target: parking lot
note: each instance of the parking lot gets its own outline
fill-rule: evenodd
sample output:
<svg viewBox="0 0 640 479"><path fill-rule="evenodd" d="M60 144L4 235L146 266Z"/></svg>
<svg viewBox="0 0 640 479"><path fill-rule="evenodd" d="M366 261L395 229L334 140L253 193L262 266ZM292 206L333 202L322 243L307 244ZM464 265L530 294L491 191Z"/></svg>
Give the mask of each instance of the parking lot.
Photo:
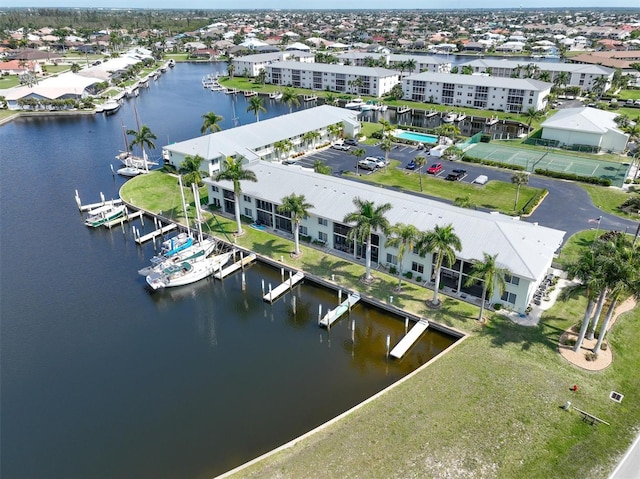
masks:
<svg viewBox="0 0 640 479"><path fill-rule="evenodd" d="M456 180L471 183L480 175L487 175L491 179L497 179L510 182L512 172L491 169L491 173L487 173L487 168L457 161L442 160L441 158L426 155L424 150L420 150L412 146L398 145L389 152L389 160L395 160L400 162L398 168L405 169L410 162L417 156L422 155L427 159L425 166L421 170L423 174L427 174L427 170L433 163L440 162L443 166L442 170L431 176L444 179L453 174L460 178ZM344 172L351 172L356 173L356 165L359 159L351 153L355 148L363 148L366 153L361 159L369 157L385 157L384 152L377 146L371 146L360 144L356 146L351 146L350 150L346 151L330 148L306 155L296 160L294 164L307 168L313 168L317 160L332 168L333 174L340 174ZM361 175L369 175L375 171L357 167L357 173ZM464 169L465 173L461 175L455 170Z"/></svg>

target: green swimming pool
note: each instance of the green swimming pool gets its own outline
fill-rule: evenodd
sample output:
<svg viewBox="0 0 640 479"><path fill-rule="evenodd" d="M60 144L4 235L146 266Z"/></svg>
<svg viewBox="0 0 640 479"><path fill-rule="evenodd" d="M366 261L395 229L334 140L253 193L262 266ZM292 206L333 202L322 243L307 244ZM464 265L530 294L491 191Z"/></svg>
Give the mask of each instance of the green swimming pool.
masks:
<svg viewBox="0 0 640 479"><path fill-rule="evenodd" d="M439 138L435 135L406 131L404 131L396 135L398 138L425 143L429 143L434 144L438 143Z"/></svg>

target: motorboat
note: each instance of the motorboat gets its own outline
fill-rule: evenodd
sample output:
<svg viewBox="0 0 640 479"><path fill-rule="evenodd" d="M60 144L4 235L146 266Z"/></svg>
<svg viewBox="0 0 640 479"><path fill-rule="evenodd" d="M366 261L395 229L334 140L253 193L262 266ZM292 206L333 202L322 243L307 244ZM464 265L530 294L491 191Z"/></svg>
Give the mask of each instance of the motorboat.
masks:
<svg viewBox="0 0 640 479"><path fill-rule="evenodd" d="M361 109L362 105L366 104L365 103L362 99L363 98L356 98L351 101L345 104L345 108L350 109Z"/></svg>
<svg viewBox="0 0 640 479"><path fill-rule="evenodd" d="M85 225L92 227L98 227L110 222L123 216L126 210L126 205L122 204L115 204L112 202L108 202L105 204L93 209L88 212L88 215L85 221Z"/></svg>
<svg viewBox="0 0 640 479"><path fill-rule="evenodd" d="M121 105L119 101L114 99L110 99L105 102L102 106L102 110L106 115L110 115L115 113L120 109Z"/></svg>
<svg viewBox="0 0 640 479"><path fill-rule="evenodd" d="M455 117L454 121L456 122L463 121L468 116L463 112L459 112Z"/></svg>
<svg viewBox="0 0 640 479"><path fill-rule="evenodd" d="M118 174L125 177L133 177L137 176L141 174L148 173L148 170L143 169L132 166L125 166L116 170L117 174Z"/></svg>
<svg viewBox="0 0 640 479"><path fill-rule="evenodd" d="M443 115L442 121L445 123L452 123L455 121L456 121L457 116L455 113L451 112L452 113L447 113L444 117Z"/></svg>

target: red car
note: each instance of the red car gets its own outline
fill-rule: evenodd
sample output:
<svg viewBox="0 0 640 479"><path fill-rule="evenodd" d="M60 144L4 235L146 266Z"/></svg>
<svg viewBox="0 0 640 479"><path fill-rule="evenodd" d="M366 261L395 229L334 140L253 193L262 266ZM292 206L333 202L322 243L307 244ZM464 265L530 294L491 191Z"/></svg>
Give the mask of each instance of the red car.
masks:
<svg viewBox="0 0 640 479"><path fill-rule="evenodd" d="M431 174L435 174L434 175L442 171L443 167L441 163L438 162L433 164L427 169L427 173Z"/></svg>

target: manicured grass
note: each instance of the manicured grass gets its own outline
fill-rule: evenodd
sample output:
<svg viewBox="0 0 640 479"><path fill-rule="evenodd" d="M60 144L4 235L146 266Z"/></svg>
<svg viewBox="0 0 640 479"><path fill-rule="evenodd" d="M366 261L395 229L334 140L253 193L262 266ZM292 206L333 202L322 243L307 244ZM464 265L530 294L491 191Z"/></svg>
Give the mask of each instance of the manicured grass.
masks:
<svg viewBox="0 0 640 479"><path fill-rule="evenodd" d="M66 64L61 64L63 65L45 65L43 66L43 70L48 74L54 74L70 70L70 65Z"/></svg>
<svg viewBox="0 0 640 479"><path fill-rule="evenodd" d="M594 185L580 184L581 187L585 189L591 198L595 206L608 213L623 217L636 219L640 217L640 215L634 215L624 212L618 208L622 204L633 195L639 194L618 189L605 187Z"/></svg>
<svg viewBox="0 0 640 479"><path fill-rule="evenodd" d="M394 304L435 321L466 331L470 336L436 361L396 387L340 421L234 476L246 478L297 477L385 478L392 477L556 478L603 477L612 469L617 458L630 442L640 422L640 404L632 399L640 394L640 308L636 309L617 321L610 338L614 353L614 364L599 374L588 373L571 366L557 352L558 338L563 331L578 321L584 309L584 297L558 304L547 312L538 327L528 328L518 326L502 316L490 313L486 327L475 321L477 307L446 297L442 309L435 311L426 308L423 301L432 297L432 291L405 282L402 294L394 293ZM239 245L329 279L333 273L337 283L383 300L389 296L397 278L375 271L377 282L367 287L358 280L365 268L321 250L303 246L303 256L293 260L289 255L293 248L292 241L247 227L245 235L238 239ZM129 180L122 188L121 196L153 211L175 212L180 202L176 178L155 172ZM565 411L560 407L567 401L611 423L611 427L587 425L575 411ZM207 216L209 226L218 234L235 232L235 224L231 219ZM626 394L621 405L607 399L611 389ZM572 384L579 384L579 392L568 391Z"/></svg>
<svg viewBox="0 0 640 479"><path fill-rule="evenodd" d="M18 75L5 75L7 76L2 75L1 77L0 75L0 90L2 89L6 89L14 87L19 85L19 80Z"/></svg>
<svg viewBox="0 0 640 479"><path fill-rule="evenodd" d="M423 173L421 173L423 188L422 193L447 200L453 201L458 197L463 197L468 194L472 205L502 212L506 214L513 214L516 189L514 184L498 181L490 181L483 186L460 182L451 182ZM391 165L385 170L379 170L365 177L360 177L363 181L410 191L420 192L420 180L418 172L396 168L398 161L392 161ZM527 186L521 186L517 210L520 211L532 197L538 193L540 189Z"/></svg>

